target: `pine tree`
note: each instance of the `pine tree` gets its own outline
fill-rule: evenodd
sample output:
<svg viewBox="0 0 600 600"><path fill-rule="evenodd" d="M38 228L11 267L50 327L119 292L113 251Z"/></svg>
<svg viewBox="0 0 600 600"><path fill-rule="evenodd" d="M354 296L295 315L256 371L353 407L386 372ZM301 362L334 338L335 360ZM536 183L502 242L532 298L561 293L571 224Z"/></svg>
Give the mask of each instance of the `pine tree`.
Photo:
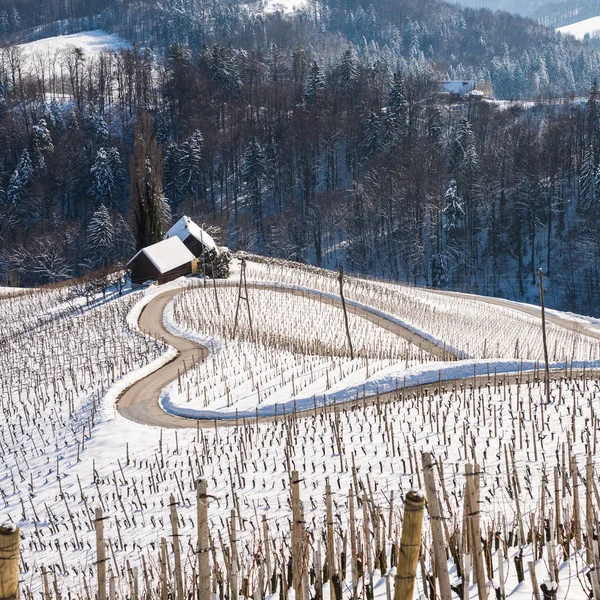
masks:
<svg viewBox="0 0 600 600"><path fill-rule="evenodd" d="M24 190L32 179L34 170L30 155L26 148L22 153L17 167L11 176L7 192L7 201L16 207L21 199Z"/></svg>
<svg viewBox="0 0 600 600"><path fill-rule="evenodd" d="M445 194L445 207L443 211L444 217L444 228L448 233L458 230L460 221L464 219L465 214L462 200L458 194L456 180L451 180L448 188Z"/></svg>
<svg viewBox="0 0 600 600"><path fill-rule="evenodd" d="M596 166L596 158L593 145L589 144L585 154L580 173L579 180L580 200L583 208L587 210L595 204L598 194L598 186Z"/></svg>
<svg viewBox="0 0 600 600"><path fill-rule="evenodd" d="M404 135L407 129L408 113L408 103L406 99L406 93L403 75L399 72L396 72L393 77L393 81L389 91L388 102L388 112L393 130L399 135Z"/></svg>
<svg viewBox="0 0 600 600"><path fill-rule="evenodd" d="M365 153L368 158L382 151L384 147L384 130L381 117L374 111L370 111L365 120L364 127L364 141Z"/></svg>
<svg viewBox="0 0 600 600"><path fill-rule="evenodd" d="M92 267L104 268L129 254L133 246L131 232L128 226L119 213L111 213L106 204L101 204L99 208L95 211L88 227L86 241Z"/></svg>
<svg viewBox="0 0 600 600"><path fill-rule="evenodd" d="M359 76L359 72L354 47L352 46L343 53L339 67L339 79L340 87L344 92L349 90L356 82Z"/></svg>
<svg viewBox="0 0 600 600"><path fill-rule="evenodd" d="M119 191L121 186L123 174L122 162L117 148L112 148L108 149L100 148L97 153L94 163L91 169L92 183L89 193L98 200L102 202L106 202L111 206L116 207L118 203Z"/></svg>
<svg viewBox="0 0 600 600"><path fill-rule="evenodd" d="M87 244L90 255L91 262L96 266L101 267L106 267L110 262L114 251L115 237L115 229L111 215L107 207L103 203L93 215L87 230Z"/></svg>
<svg viewBox="0 0 600 600"><path fill-rule="evenodd" d="M45 119L40 119L37 125L33 125L30 142L30 154L33 167L35 171L44 171L46 166L44 154L54 152L54 147Z"/></svg>
<svg viewBox="0 0 600 600"><path fill-rule="evenodd" d="M253 218L260 238L262 236L263 226L262 191L263 180L266 174L266 160L264 152L262 148L254 136L250 142L244 154L243 170L243 174L247 189L249 202L252 208Z"/></svg>
<svg viewBox="0 0 600 600"><path fill-rule="evenodd" d="M305 102L308 104L314 104L319 100L325 89L325 79L321 69L315 60L313 63L309 73L304 95Z"/></svg>
<svg viewBox="0 0 600 600"><path fill-rule="evenodd" d="M178 160L179 168L177 174L180 192L184 195L190 195L197 197L198 191L201 181L201 171L203 140L201 133L197 130L192 135L181 147L178 154Z"/></svg>
<svg viewBox="0 0 600 600"><path fill-rule="evenodd" d="M176 206L181 199L180 187L178 178L181 171L181 155L179 146L176 143L172 142L167 145L164 160L164 171L163 184L164 192L169 201L171 207Z"/></svg>

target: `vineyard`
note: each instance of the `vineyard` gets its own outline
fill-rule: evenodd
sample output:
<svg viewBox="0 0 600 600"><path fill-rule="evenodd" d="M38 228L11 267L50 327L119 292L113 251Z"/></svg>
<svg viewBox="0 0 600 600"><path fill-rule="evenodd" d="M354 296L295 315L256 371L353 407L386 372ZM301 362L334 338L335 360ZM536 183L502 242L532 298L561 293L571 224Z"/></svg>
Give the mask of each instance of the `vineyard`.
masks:
<svg viewBox="0 0 600 600"><path fill-rule="evenodd" d="M341 282L336 273L248 259L246 300L240 302L239 265L227 282L182 280L152 289L86 301L73 286L0 298L1 406L4 417L0 447L0 521L9 524L0 534L0 553L20 535L19 587L22 597L43 599L238 598L308 600L435 598L600 598L598 533L598 416L600 412L599 345L596 323L568 315L548 315L547 332L551 375L548 394L544 377L541 320L518 307L486 304L484 300L344 277L345 304L340 303ZM169 366L181 365L169 384L155 393L170 428L151 427L129 420L117 401L124 391ZM164 316L144 335L137 323L163 297ZM166 343L167 335L198 345L194 361Z"/></svg>

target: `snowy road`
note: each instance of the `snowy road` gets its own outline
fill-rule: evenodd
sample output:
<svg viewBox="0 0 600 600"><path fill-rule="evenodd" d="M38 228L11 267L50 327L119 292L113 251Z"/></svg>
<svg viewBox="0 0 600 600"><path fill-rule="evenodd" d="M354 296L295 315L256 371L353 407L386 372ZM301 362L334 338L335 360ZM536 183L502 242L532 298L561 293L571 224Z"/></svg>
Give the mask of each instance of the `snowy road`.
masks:
<svg viewBox="0 0 600 600"><path fill-rule="evenodd" d="M117 401L117 409L121 415L129 420L141 424L166 428L183 428L210 427L214 425L214 421L183 418L166 413L162 408L159 401L162 390L194 364L208 355L208 349L197 343L169 332L163 324L163 313L175 295L181 293L183 289L177 288L160 294L153 298L142 311L139 321L139 329L157 339L162 339L179 352L175 358L128 388ZM453 358L451 352L414 332L383 316L379 312L348 302L348 311L394 333L421 348L425 351L441 358L449 359ZM261 284L248 284L249 288L270 290L313 298L322 302L341 306L340 299L315 290L311 291ZM220 420L219 426L235 425L235 421ZM234 287L238 284L224 284L229 287Z"/></svg>
<svg viewBox="0 0 600 600"><path fill-rule="evenodd" d="M166 386L189 369L194 363L204 359L208 354L207 348L193 341L169 332L163 323L163 315L167 306L182 289L176 288L159 294L146 305L139 319L139 328L145 333L164 341L178 351L175 358L128 388L117 401L117 409L124 418L140 424L166 428L180 428L215 427L214 419L186 418L167 413L160 405L160 394ZM348 310L394 333L440 358L455 358L445 349L377 312L357 304L348 304ZM310 297L329 304L342 305L339 298L313 290L287 288L275 285L252 283L249 288L257 288ZM548 319L558 325L596 337L600 336L579 323L554 315L548 315ZM492 298L481 298L482 302L502 305L537 317L536 308ZM490 378L486 375L461 379L467 384L486 384ZM235 418L218 420L218 426L230 426L236 424ZM430 383L409 387L410 391L430 387ZM518 374L508 376L507 384L518 381ZM366 399L367 404L375 403L376 397ZM273 416L264 416L258 420L272 420ZM557 378L564 374L562 370L552 375ZM234 287L238 284L226 283L220 286ZM312 408L305 413L314 414ZM356 404L355 400L345 404Z"/></svg>

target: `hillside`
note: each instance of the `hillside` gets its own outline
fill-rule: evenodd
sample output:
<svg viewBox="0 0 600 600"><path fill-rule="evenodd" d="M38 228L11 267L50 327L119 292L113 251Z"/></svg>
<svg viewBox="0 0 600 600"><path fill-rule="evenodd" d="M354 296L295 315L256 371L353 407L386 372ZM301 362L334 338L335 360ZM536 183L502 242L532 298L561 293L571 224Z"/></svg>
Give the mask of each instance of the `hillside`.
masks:
<svg viewBox="0 0 600 600"><path fill-rule="evenodd" d="M208 484L208 578L243 598L288 592L294 585L285 567L298 550L289 540L290 484L299 476L306 566L318 574L306 583L306 592L327 593L327 578L338 573L345 599L364 586L371 597L384 599L386 585L392 594L406 492L424 484L421 452L432 452L438 466L432 471L448 523L443 532L450 551L442 564L454 589L468 581L472 595L482 581L508 596L532 592L530 573L537 570L537 582L556 581L560 597L579 598L589 589L582 575L589 559L575 540L591 535L593 525L584 516L596 507L591 475L597 467L588 430L599 410L594 369L600 368L598 321L551 312L548 327L552 379L549 405L539 367L541 329L538 309L513 303L493 304L484 299L350 278L344 284L355 356L350 357L336 273L246 256L251 322L244 307L238 331L232 332L240 264L236 261L230 280L206 284L194 278L120 296L113 287L85 301L78 283L0 300L0 335L10 350L1 355L3 424L0 484L2 520L20 526L22 538L21 589L25 595L42 593L48 581L56 595L94 593L102 579L115 598L125 598L133 588L150 599L203 583L195 578L198 516L195 480L200 477ZM491 557L484 575L462 558L461 536L470 526L463 516L466 465L480 464L481 533L498 536L499 546L478 539L469 549L475 562L480 551ZM430 520L426 518L423 535L425 580L416 578L416 597L426 591L433 568ZM559 527L540 546L533 542L545 519ZM336 527L327 534L326 501L335 507ZM556 495L544 492L548 472L558 473ZM578 490L577 469L586 470L586 497ZM106 572L96 565L100 550L108 557ZM239 559L239 569L231 570L231 557ZM569 464L560 456L568 443ZM361 543L349 546L357 530Z"/></svg>

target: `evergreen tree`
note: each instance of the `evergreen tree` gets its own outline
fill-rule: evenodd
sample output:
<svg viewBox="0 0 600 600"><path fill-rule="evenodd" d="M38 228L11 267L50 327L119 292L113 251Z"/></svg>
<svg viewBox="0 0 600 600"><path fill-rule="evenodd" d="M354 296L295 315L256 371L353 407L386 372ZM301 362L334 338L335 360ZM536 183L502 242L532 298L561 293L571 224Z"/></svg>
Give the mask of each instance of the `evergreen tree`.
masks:
<svg viewBox="0 0 600 600"><path fill-rule="evenodd" d="M371 111L365 119L364 128L364 141L365 153L367 157L370 157L377 153L381 152L384 148L384 130L381 117L375 111Z"/></svg>
<svg viewBox="0 0 600 600"><path fill-rule="evenodd" d="M130 230L120 214L111 212L105 204L101 204L93 215L87 230L86 242L92 266L103 268L126 256L132 250L132 238Z"/></svg>
<svg viewBox="0 0 600 600"><path fill-rule="evenodd" d="M30 142L30 155L33 167L35 171L45 171L45 159L44 154L54 152L54 147L45 119L40 119L37 125L33 125Z"/></svg>
<svg viewBox="0 0 600 600"><path fill-rule="evenodd" d="M24 190L31 181L33 177L34 169L29 152L26 148L22 153L17 167L11 176L7 192L7 201L14 206L18 205Z"/></svg>
<svg viewBox="0 0 600 600"><path fill-rule="evenodd" d="M449 233L453 232L459 229L461 221L464 219L465 215L462 199L459 197L457 189L457 184L455 180L451 180L444 197L445 207L443 210L444 218L444 229Z"/></svg>
<svg viewBox="0 0 600 600"><path fill-rule="evenodd" d="M314 104L318 101L325 90L325 79L321 69L316 61L313 61L313 64L310 70L305 88L304 99L307 104Z"/></svg>
<svg viewBox="0 0 600 600"><path fill-rule="evenodd" d="M407 129L408 113L408 103L406 99L406 93L403 75L399 72L395 72L392 83L390 87L388 99L388 113L393 130L399 135L404 135Z"/></svg>
<svg viewBox="0 0 600 600"><path fill-rule="evenodd" d="M243 170L243 174L247 189L247 196L252 209L253 218L259 238L263 238L263 220L262 189L264 178L266 174L266 160L264 152L262 148L254 136L250 142L244 154Z"/></svg>
<svg viewBox="0 0 600 600"><path fill-rule="evenodd" d="M97 153L94 163L91 169L92 183L89 193L98 200L102 202L106 202L111 206L116 207L118 204L119 192L121 185L123 173L122 162L117 148L109 148L111 149L100 148Z"/></svg>
<svg viewBox="0 0 600 600"><path fill-rule="evenodd" d="M356 82L359 76L359 71L355 54L354 47L352 46L343 53L339 67L339 78L340 88L345 92L349 90Z"/></svg>
<svg viewBox="0 0 600 600"><path fill-rule="evenodd" d="M179 183L180 192L184 195L190 195L197 197L198 191L201 181L201 170L203 139L200 131L195 131L192 135L180 148L178 154L178 164L177 179Z"/></svg>
<svg viewBox="0 0 600 600"><path fill-rule="evenodd" d="M596 172L596 158L593 145L589 144L585 154L580 173L579 180L580 200L583 208L587 210L595 204L598 194L598 184L597 177L600 171Z"/></svg>

